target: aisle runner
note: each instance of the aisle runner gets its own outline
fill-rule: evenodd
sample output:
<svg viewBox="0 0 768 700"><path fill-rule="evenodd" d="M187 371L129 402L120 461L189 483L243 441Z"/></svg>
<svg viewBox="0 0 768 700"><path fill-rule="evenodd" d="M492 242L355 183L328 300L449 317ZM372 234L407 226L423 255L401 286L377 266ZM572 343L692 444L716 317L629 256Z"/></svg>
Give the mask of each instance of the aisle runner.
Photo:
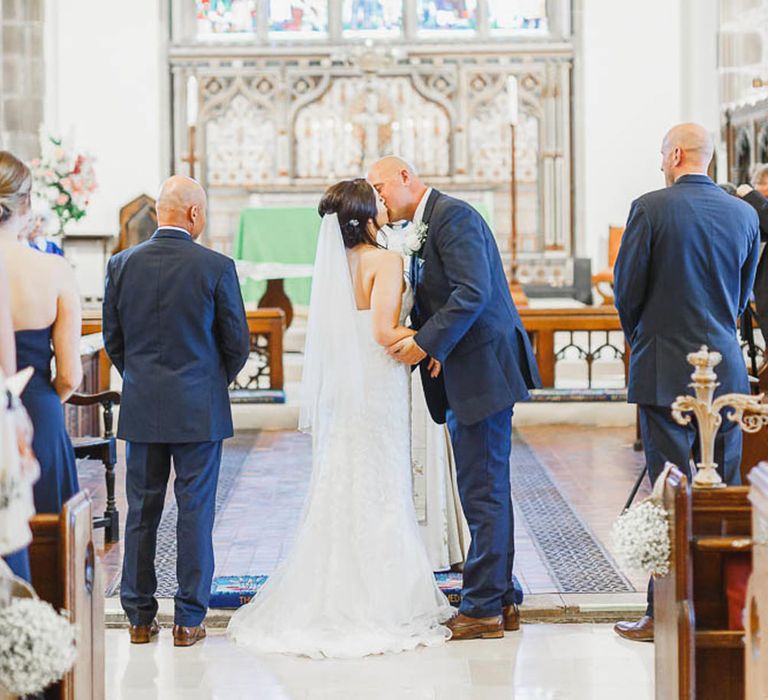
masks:
<svg viewBox="0 0 768 700"><path fill-rule="evenodd" d="M519 434L514 431L511 467L512 492L517 518L523 518L541 558L561 593L605 593L634 591L633 586L619 570L601 544L559 490L549 473ZM157 597L172 598L176 589L175 571L177 506L173 502L164 514L159 527L156 563L158 583ZM255 442L256 431L243 432L225 443L216 507L217 516L228 500L237 482L243 465ZM235 607L248 601L266 581L267 576L223 576L213 581L211 607ZM436 574L438 583L454 604L458 604L461 585L461 574ZM117 595L120 586L116 582L107 592L108 596Z"/></svg>
<svg viewBox="0 0 768 700"><path fill-rule="evenodd" d="M635 591L634 587L618 569L605 549L559 490L549 473L517 431L513 431L513 444L511 464L512 495L516 514L524 517L533 542L537 549L560 593L598 593Z"/></svg>
<svg viewBox="0 0 768 700"><path fill-rule="evenodd" d="M176 527L178 510L173 498L164 511L158 530L155 562L158 583L157 598L172 598L176 591ZM238 431L234 437L224 441L215 508L216 518L227 502L239 477L244 463L254 446L259 430L249 430L247 431ZM106 597L119 596L119 575L106 590Z"/></svg>

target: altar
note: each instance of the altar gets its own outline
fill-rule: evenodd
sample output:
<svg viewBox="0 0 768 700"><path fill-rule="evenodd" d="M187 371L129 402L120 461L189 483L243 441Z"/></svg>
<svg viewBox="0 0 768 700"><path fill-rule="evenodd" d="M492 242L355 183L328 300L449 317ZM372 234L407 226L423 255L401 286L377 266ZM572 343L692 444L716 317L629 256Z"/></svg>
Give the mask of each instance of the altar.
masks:
<svg viewBox="0 0 768 700"><path fill-rule="evenodd" d="M233 247L233 256L236 261L264 264L278 264L282 271L279 279L285 279L284 289L293 304L305 305L309 303L311 284L311 267L314 262L320 219L316 209L309 207L266 207L242 209L239 226ZM266 280L277 279L262 265L258 268L241 266L241 288L245 302L259 302L266 290Z"/></svg>

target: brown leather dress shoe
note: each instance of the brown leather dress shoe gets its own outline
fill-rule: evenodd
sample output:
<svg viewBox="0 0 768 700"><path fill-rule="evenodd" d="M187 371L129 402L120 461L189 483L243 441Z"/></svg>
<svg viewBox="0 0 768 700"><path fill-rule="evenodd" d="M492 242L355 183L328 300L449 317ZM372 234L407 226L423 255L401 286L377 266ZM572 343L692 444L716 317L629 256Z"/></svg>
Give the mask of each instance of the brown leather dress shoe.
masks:
<svg viewBox="0 0 768 700"><path fill-rule="evenodd" d="M501 615L491 617L477 618L470 617L462 614L459 614L446 623L452 633L451 641L475 639L488 639L503 638L504 634L503 619Z"/></svg>
<svg viewBox="0 0 768 700"><path fill-rule="evenodd" d="M520 614L518 606L515 604L504 606L503 611L504 631L517 631L520 627Z"/></svg>
<svg viewBox="0 0 768 700"><path fill-rule="evenodd" d="M173 630L174 646L179 647L188 647L193 645L206 637L206 631L204 625L193 627L189 627L174 625Z"/></svg>
<svg viewBox="0 0 768 700"><path fill-rule="evenodd" d="M159 635L159 626L156 618L154 619L150 625L130 625L129 628L130 640L132 644L145 644L150 642L152 637Z"/></svg>
<svg viewBox="0 0 768 700"><path fill-rule="evenodd" d="M632 641L651 642L654 640L654 618L644 615L641 619L635 622L629 622L625 621L619 622L614 626L614 631L621 637Z"/></svg>

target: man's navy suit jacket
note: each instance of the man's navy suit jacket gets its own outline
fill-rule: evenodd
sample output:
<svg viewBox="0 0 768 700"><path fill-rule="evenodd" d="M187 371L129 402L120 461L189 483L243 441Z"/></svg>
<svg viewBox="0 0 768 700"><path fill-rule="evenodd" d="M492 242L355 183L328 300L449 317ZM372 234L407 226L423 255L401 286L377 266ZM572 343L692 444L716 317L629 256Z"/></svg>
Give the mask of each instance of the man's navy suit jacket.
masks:
<svg viewBox="0 0 768 700"><path fill-rule="evenodd" d="M437 423L444 423L447 409L451 409L461 424L472 425L528 397L530 389L541 385L538 370L528 337L513 302L494 236L478 212L467 203L433 190L429 195L422 222L427 224L427 237L421 254L424 261L415 266L415 307L412 313L412 327L418 331L414 341L429 355L443 363L443 371L436 381L427 372L427 360L421 363L422 381L430 414Z"/></svg>
<svg viewBox="0 0 768 700"><path fill-rule="evenodd" d="M157 443L179 443L217 441L231 436L233 432L228 386L246 362L249 354L249 333L235 266L231 259L194 242L186 232L172 228L159 228L149 240L115 255L108 264L103 311L103 332L106 351L124 379L117 437L134 442Z"/></svg>
<svg viewBox="0 0 768 700"><path fill-rule="evenodd" d="M722 362L715 369L720 385L715 393L737 392L748 393L747 371L737 335L737 318L742 314L751 294L759 253L758 217L751 206L721 190L708 176L695 174L681 177L670 187L643 195L633 202L614 269L615 300L623 329L631 348L628 400L633 403L668 407L678 395L689 394L692 369L685 357L704 345L722 355Z"/></svg>
<svg viewBox="0 0 768 700"><path fill-rule="evenodd" d="M757 310L757 321L764 338L768 338L768 258L764 249L758 264L753 291ZM742 198L753 207L758 215L761 240L765 244L768 240L768 200L758 190L753 190Z"/></svg>

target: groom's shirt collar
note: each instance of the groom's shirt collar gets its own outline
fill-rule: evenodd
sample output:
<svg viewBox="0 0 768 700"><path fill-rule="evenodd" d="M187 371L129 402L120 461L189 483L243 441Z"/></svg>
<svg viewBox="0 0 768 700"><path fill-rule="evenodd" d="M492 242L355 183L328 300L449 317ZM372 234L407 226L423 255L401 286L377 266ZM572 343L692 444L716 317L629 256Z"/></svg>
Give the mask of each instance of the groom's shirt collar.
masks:
<svg viewBox="0 0 768 700"><path fill-rule="evenodd" d="M425 192L422 197L418 205L414 214L413 220L413 224L416 226L422 222L427 203L428 200L433 188L429 187Z"/></svg>
<svg viewBox="0 0 768 700"><path fill-rule="evenodd" d="M184 233L191 238L192 237L189 231L181 227L173 226L163 226L158 228L158 230L167 229L178 231L180 231Z"/></svg>

